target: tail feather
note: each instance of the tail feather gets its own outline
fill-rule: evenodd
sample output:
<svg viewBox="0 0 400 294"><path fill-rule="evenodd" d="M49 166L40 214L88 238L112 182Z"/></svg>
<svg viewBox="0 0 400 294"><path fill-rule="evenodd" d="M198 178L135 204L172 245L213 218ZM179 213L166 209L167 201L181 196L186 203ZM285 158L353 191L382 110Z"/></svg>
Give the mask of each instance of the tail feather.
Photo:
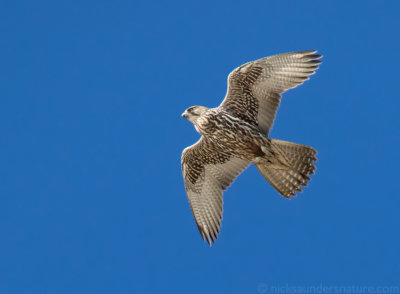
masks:
<svg viewBox="0 0 400 294"><path fill-rule="evenodd" d="M265 162L259 162L255 163L256 166L265 179L283 196L289 198L296 195L296 191L302 191L302 186L307 186L307 180L310 180L309 174L314 174L315 168L313 162L316 161L316 151L312 148L308 146L293 143L279 140L271 139L271 143L269 147L272 158L267 158Z"/></svg>

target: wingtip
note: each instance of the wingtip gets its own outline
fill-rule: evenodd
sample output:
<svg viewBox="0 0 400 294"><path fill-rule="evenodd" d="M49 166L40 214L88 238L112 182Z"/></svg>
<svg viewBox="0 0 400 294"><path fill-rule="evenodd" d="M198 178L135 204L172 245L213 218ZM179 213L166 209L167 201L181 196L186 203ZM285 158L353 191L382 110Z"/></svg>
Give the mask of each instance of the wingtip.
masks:
<svg viewBox="0 0 400 294"><path fill-rule="evenodd" d="M303 54L305 56L310 57L314 59L320 59L324 56L320 54L317 54L318 50L306 50L304 51L299 51L299 53Z"/></svg>
<svg viewBox="0 0 400 294"><path fill-rule="evenodd" d="M211 247L212 246L211 243L210 236L206 235L206 239L209 246Z"/></svg>
<svg viewBox="0 0 400 294"><path fill-rule="evenodd" d="M215 242L215 241L212 235L210 234L206 234L205 237L206 235L206 240L204 240L208 243L209 247L213 247L212 246Z"/></svg>
<svg viewBox="0 0 400 294"><path fill-rule="evenodd" d="M205 231L202 227L198 225L198 228L203 241L207 243L211 248L213 244L214 244L216 239L217 239L217 235L216 234L213 238L213 235Z"/></svg>
<svg viewBox="0 0 400 294"><path fill-rule="evenodd" d="M318 50L304 50L300 51L297 51L300 53L309 55L310 54L314 54L318 52Z"/></svg>

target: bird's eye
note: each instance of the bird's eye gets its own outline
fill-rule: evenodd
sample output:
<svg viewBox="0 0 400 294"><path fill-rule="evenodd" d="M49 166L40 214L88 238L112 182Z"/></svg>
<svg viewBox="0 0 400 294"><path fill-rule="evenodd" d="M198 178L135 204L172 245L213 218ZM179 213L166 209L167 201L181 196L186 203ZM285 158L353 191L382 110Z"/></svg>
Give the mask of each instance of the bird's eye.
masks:
<svg viewBox="0 0 400 294"><path fill-rule="evenodd" d="M188 110L188 112L192 112L194 109L194 107L190 107Z"/></svg>

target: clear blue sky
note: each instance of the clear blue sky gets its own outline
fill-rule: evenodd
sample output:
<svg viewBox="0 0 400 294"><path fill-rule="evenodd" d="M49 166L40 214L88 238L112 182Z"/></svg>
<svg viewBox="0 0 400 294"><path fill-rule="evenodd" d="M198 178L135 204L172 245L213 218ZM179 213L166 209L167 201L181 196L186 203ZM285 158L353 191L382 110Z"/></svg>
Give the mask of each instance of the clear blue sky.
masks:
<svg viewBox="0 0 400 294"><path fill-rule="evenodd" d="M1 4L0 155L0 293L83 293L259 293L259 285L294 285L363 286L400 285L399 98L399 74L400 62L399 21L400 1L250 1L234 4L230 1L101 1L6 1ZM212 248L203 243L195 225L185 193L180 167L181 151L200 137L191 124L179 115L191 105L217 106L225 95L227 76L232 69L248 61L277 53L317 49L324 55L322 67L308 82L284 96L271 137L314 146L318 151L317 172L306 191L290 201L278 195L253 166L245 171L225 194L225 208L221 235Z"/></svg>

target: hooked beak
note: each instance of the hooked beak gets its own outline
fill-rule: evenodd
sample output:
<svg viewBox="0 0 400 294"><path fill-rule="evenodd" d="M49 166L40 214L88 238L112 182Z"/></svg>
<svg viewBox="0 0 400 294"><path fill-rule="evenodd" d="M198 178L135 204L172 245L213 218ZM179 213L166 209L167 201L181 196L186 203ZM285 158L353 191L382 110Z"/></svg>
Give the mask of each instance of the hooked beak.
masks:
<svg viewBox="0 0 400 294"><path fill-rule="evenodd" d="M186 110L184 113L183 112L181 116L184 118L187 118L189 116Z"/></svg>

